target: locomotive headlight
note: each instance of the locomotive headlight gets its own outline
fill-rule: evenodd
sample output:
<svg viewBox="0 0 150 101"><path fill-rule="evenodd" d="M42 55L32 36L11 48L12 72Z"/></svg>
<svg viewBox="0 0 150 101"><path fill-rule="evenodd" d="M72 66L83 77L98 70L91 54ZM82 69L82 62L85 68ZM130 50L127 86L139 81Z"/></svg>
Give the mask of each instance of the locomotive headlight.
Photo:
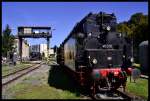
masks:
<svg viewBox="0 0 150 101"><path fill-rule="evenodd" d="M107 31L110 31L111 27L109 26L107 26L106 30L107 28Z"/></svg>
<svg viewBox="0 0 150 101"><path fill-rule="evenodd" d="M125 58L125 55L123 55L123 58Z"/></svg>
<svg viewBox="0 0 150 101"><path fill-rule="evenodd" d="M97 59L94 58L92 62L94 63L92 64L97 64Z"/></svg>
<svg viewBox="0 0 150 101"><path fill-rule="evenodd" d="M89 33L88 36L90 37L92 34L93 33Z"/></svg>
<svg viewBox="0 0 150 101"><path fill-rule="evenodd" d="M133 57L129 60L132 62L134 62L134 58Z"/></svg>
<svg viewBox="0 0 150 101"><path fill-rule="evenodd" d="M107 57L107 60L112 60L112 57Z"/></svg>

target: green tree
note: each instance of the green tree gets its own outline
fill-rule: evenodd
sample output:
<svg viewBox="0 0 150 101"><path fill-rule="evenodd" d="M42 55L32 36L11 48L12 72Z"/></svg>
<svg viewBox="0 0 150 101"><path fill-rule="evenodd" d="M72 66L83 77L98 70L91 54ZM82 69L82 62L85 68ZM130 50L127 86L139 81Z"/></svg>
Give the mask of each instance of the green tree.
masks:
<svg viewBox="0 0 150 101"><path fill-rule="evenodd" d="M148 16L146 15L141 14L143 13L137 13L133 15L132 15L129 22L132 24L134 24L134 26L137 26L133 29L131 26L131 28L133 31L133 34L132 32L135 43L135 46L137 46L143 41L148 40Z"/></svg>
<svg viewBox="0 0 150 101"><path fill-rule="evenodd" d="M136 61L138 62L138 50L139 52L138 48L139 44L143 41L148 40L148 15L144 15L143 13L136 13L132 15L128 21L119 23L117 26L117 28L118 32L125 33L126 33L128 38L132 38L134 43L133 45L134 47L134 53Z"/></svg>
<svg viewBox="0 0 150 101"><path fill-rule="evenodd" d="M118 24L117 28L118 32L120 32L124 35L122 36L127 36L125 35L130 36L132 32L131 29L127 26L128 25L124 23L126 22Z"/></svg>
<svg viewBox="0 0 150 101"><path fill-rule="evenodd" d="M147 20L148 20L148 16L147 15L143 15L143 13L136 13L134 14L133 14L128 22L130 23L128 24L140 25L142 23L147 23L146 19Z"/></svg>
<svg viewBox="0 0 150 101"><path fill-rule="evenodd" d="M14 41L15 37L11 34L11 29L7 23L5 30L3 30L2 35L2 56L5 56L6 57L8 52L12 51L14 43Z"/></svg>
<svg viewBox="0 0 150 101"><path fill-rule="evenodd" d="M137 13L133 14L129 20L130 21L124 22L122 22L118 24L117 28L118 32L127 33L127 36L131 38L134 38L134 40L138 40L136 43L136 45L145 40L148 40L148 15L143 15L143 13Z"/></svg>

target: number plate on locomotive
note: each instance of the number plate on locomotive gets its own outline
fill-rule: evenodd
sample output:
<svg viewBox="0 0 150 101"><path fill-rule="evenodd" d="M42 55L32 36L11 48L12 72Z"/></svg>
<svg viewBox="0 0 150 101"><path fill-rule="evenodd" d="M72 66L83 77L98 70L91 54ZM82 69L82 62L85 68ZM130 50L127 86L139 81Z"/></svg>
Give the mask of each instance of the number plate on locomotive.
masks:
<svg viewBox="0 0 150 101"><path fill-rule="evenodd" d="M104 48L112 48L112 45L108 44L105 44L101 46Z"/></svg>

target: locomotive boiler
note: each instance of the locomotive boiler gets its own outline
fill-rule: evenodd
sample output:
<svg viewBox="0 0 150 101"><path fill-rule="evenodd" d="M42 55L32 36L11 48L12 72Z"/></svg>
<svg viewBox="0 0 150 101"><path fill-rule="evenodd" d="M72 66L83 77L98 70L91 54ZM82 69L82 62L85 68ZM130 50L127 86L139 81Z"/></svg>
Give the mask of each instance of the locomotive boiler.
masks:
<svg viewBox="0 0 150 101"><path fill-rule="evenodd" d="M125 71L131 64L130 65L131 53L131 44L129 39L124 36L120 33L116 31L117 21L116 22L116 17L113 13L111 14L106 14L105 12L101 12L97 14L90 13L86 16L79 22L75 25L73 29L68 36L62 43L58 49L57 52L57 61L61 66L66 68L77 80L82 86L89 87L93 94L97 92L98 91L107 91L114 90L118 88L122 85L125 89L125 86L127 78L126 71Z"/></svg>

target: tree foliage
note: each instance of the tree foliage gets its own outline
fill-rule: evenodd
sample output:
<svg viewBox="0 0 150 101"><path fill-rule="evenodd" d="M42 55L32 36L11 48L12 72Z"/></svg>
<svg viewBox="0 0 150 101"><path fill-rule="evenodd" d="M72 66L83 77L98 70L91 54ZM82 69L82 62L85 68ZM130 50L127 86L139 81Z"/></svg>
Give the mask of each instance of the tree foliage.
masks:
<svg viewBox="0 0 150 101"><path fill-rule="evenodd" d="M143 13L136 13L132 15L128 21L119 23L117 27L118 32L125 33L126 33L128 38L132 38L133 39L133 43L135 44L133 44L135 52L135 53L133 54L138 55L138 48L139 44L143 41L148 40L148 15L144 15Z"/></svg>
<svg viewBox="0 0 150 101"><path fill-rule="evenodd" d="M129 38L133 38L134 42L135 42L135 46L138 46L140 42L147 40L148 40L148 15L143 15L143 13L135 13L137 14L133 14L129 20L130 21L120 23L118 24L117 29L119 32L126 33Z"/></svg>
<svg viewBox="0 0 150 101"><path fill-rule="evenodd" d="M2 35L2 56L5 56L6 57L8 52L12 51L14 43L14 41L15 37L11 34L11 29L7 23L5 30L3 30Z"/></svg>

